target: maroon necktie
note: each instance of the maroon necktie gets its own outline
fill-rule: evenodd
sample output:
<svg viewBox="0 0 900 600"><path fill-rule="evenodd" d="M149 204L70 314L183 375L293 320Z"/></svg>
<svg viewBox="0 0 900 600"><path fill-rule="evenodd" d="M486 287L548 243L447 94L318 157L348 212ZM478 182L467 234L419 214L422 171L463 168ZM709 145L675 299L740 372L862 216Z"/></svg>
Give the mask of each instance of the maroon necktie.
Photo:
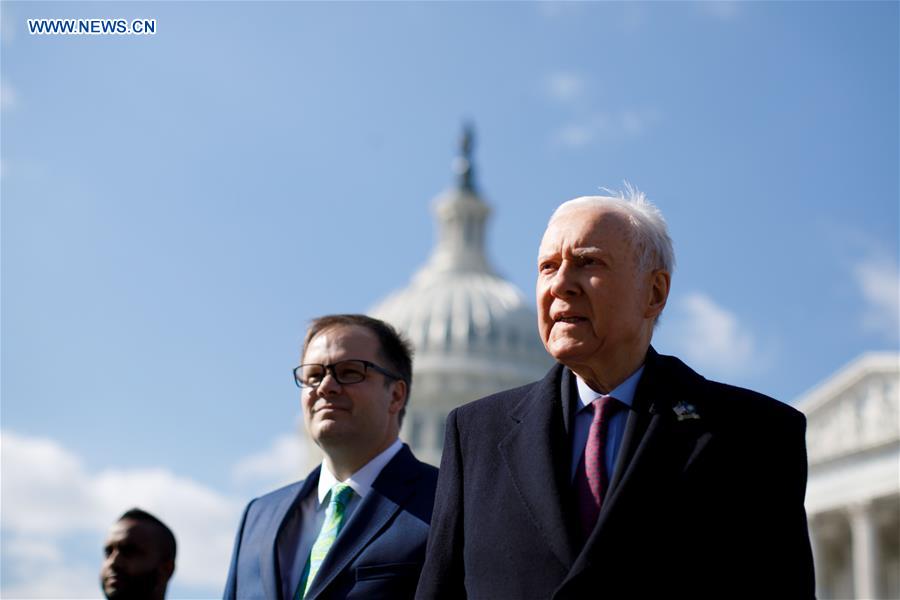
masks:
<svg viewBox="0 0 900 600"><path fill-rule="evenodd" d="M592 401L593 417L584 452L576 470L575 483L579 515L583 538L586 539L595 526L608 482L605 455L606 436L610 419L618 403L615 398L605 395Z"/></svg>

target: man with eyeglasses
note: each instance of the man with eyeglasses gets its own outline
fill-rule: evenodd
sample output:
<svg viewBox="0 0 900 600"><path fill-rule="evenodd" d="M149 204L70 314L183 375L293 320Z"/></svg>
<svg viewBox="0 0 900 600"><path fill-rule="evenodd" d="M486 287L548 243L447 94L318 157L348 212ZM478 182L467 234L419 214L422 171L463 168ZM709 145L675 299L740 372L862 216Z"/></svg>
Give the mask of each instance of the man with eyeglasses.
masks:
<svg viewBox="0 0 900 600"><path fill-rule="evenodd" d="M237 535L225 592L226 599L258 598L292 600L323 598L413 598L422 566L437 481L437 469L417 460L398 436L412 380L411 346L387 323L362 315L332 315L314 319L306 335L300 366L294 369L294 381L301 389L301 402L307 434L324 452L324 461L305 479L252 501L246 508Z"/></svg>

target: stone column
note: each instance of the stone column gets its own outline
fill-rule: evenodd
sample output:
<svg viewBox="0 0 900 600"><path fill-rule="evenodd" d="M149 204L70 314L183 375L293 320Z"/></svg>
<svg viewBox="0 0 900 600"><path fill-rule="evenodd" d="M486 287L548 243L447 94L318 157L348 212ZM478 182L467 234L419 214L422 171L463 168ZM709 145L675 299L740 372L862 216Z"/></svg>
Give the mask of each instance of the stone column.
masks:
<svg viewBox="0 0 900 600"><path fill-rule="evenodd" d="M852 560L854 583L854 597L858 599L875 599L878 594L878 587L877 572L879 560L877 526L869 503L857 503L848 507L850 519L852 546Z"/></svg>
<svg viewBox="0 0 900 600"><path fill-rule="evenodd" d="M826 515L819 514L817 515L810 515L808 519L808 527L814 564L815 576L815 587L817 596L821 596L826 588L824 576L828 569L825 563L826 556L825 551L825 531L827 528L825 521Z"/></svg>

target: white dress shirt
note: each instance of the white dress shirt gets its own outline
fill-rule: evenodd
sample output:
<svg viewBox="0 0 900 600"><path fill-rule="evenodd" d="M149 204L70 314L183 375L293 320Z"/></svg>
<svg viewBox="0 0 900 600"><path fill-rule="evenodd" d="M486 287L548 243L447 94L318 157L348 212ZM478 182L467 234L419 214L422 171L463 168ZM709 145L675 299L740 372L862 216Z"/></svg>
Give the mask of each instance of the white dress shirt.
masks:
<svg viewBox="0 0 900 600"><path fill-rule="evenodd" d="M289 599L293 597L303 575L309 555L323 524L330 491L339 481L329 469L323 459L320 471L317 493L309 495L300 502L300 509L286 519L285 525L277 543L281 577L282 597ZM402 448L402 442L398 439L386 449L353 474L345 481L353 490L344 512L344 524L348 521L359 504L372 489L372 485L383 469Z"/></svg>
<svg viewBox="0 0 900 600"><path fill-rule="evenodd" d="M608 394L626 406L614 412L608 426L606 439L605 454L606 471L611 481L628 416L632 406L636 389L644 369L643 365ZM584 381L576 375L578 396L575 411L571 460L570 481L574 481L577 467L584 452L594 412L588 408L594 400L605 395L594 390Z"/></svg>

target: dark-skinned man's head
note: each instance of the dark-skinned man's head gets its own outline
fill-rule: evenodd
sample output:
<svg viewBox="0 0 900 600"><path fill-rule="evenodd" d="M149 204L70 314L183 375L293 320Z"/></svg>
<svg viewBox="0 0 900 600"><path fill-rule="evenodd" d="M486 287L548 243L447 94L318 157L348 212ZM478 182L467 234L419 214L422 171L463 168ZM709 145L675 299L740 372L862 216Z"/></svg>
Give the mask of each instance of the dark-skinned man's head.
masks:
<svg viewBox="0 0 900 600"><path fill-rule="evenodd" d="M111 600L162 600L165 596L166 586L175 569L176 542L173 533L162 521L142 510L135 508L124 513L110 528L104 546L105 557L100 574L101 586L105 597Z"/></svg>

